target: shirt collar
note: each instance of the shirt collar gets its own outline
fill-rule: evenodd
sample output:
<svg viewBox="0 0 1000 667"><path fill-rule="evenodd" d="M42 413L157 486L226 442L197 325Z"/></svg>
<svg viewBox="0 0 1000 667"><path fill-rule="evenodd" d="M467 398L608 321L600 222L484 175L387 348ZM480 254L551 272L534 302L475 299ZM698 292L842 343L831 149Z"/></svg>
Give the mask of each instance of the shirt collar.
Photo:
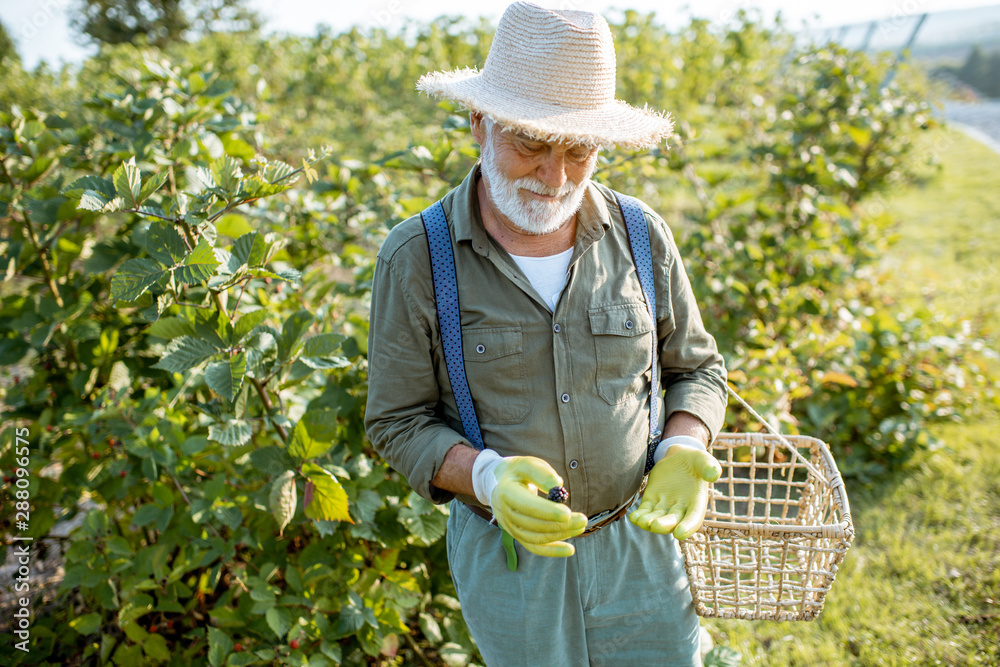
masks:
<svg viewBox="0 0 1000 667"><path fill-rule="evenodd" d="M448 218L454 226L456 242L470 241L478 254L489 255L491 242L483 224L480 213L477 184L481 173L481 163L477 162L463 181L454 191ZM611 225L610 213L606 200L592 182L589 184L580 209L577 215L577 236L575 245L579 246L583 244L587 246L600 239Z"/></svg>

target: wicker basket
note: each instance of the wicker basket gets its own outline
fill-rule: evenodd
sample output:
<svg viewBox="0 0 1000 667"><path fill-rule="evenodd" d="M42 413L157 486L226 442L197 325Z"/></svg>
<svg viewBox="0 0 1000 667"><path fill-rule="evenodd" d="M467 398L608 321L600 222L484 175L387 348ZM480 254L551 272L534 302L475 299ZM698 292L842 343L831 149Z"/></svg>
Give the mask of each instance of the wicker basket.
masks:
<svg viewBox="0 0 1000 667"><path fill-rule="evenodd" d="M713 485L705 521L700 531L681 543L696 613L704 617L789 621L814 619L820 613L837 571L852 542L855 533L843 481L826 444L812 437L741 433L719 435L711 449L723 467L722 475Z"/></svg>

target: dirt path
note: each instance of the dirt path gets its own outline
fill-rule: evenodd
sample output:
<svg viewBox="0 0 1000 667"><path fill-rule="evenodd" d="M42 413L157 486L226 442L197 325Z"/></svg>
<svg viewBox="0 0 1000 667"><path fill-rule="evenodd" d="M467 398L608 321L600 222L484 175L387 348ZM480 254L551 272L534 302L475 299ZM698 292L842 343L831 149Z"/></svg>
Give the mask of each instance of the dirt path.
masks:
<svg viewBox="0 0 1000 667"><path fill-rule="evenodd" d="M989 100L972 104L968 103L948 102L944 105L944 114L947 121L962 131L1000 153L1000 100Z"/></svg>

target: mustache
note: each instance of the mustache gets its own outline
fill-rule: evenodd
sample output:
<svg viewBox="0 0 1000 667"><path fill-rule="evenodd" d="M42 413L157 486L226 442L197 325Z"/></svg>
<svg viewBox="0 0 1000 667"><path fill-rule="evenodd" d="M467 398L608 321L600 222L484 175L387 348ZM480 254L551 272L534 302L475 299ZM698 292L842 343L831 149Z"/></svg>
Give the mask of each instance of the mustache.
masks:
<svg viewBox="0 0 1000 667"><path fill-rule="evenodd" d="M580 184L574 181L568 179L561 188L554 188L543 183L535 178L529 176L517 179L513 183L515 188L528 190L534 193L546 196L560 197L564 197L572 193L578 188Z"/></svg>

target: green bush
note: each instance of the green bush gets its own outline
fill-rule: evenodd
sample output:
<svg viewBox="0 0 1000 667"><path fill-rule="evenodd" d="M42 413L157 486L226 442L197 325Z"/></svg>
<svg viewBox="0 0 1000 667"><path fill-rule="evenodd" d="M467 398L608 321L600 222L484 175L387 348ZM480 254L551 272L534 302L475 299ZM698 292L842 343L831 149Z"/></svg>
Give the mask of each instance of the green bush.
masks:
<svg viewBox="0 0 1000 667"><path fill-rule="evenodd" d="M349 304L358 289L317 267L290 267L289 236L257 231L255 222L280 230L293 218L271 200L302 174L315 181L318 156L296 168L258 156L247 141L255 128L254 113L228 94L232 86L207 73L150 61L125 76L131 82L89 100L86 120L18 111L0 116L4 215L11 222L6 270L20 278L3 295L2 363L25 369L5 397L11 423L31 428L30 536L41 540L56 522L84 514L64 554L63 604L33 619L30 663L65 664L77 655L85 662L129 665L205 661L209 664L320 664L363 663L363 656L396 655L412 633L425 638L426 650L465 655L472 650L443 561L444 512L417 496L374 453L363 438L366 326ZM348 254L353 235L343 230L316 248L302 242L295 255Z"/></svg>

